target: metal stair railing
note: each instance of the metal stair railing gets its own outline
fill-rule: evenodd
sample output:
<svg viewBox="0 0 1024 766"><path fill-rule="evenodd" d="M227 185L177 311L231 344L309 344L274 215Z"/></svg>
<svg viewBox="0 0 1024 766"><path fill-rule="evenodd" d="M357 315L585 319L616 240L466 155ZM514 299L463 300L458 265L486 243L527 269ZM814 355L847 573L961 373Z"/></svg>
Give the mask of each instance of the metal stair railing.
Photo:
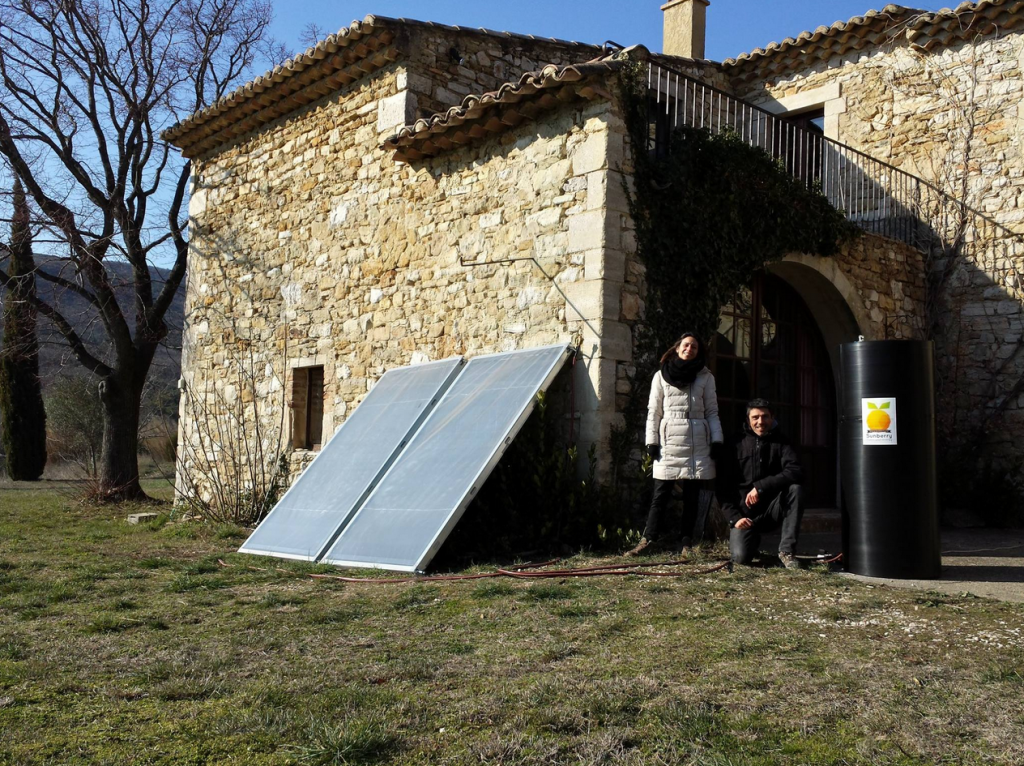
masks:
<svg viewBox="0 0 1024 766"><path fill-rule="evenodd" d="M988 272L1006 271L1008 258L1013 267L1012 286L1017 287L1017 263L1024 255L1024 237L928 182L865 153L800 126L690 76L653 62L648 63L649 152L665 151L671 131L678 127L704 128L715 135L729 130L750 146L761 148L783 165L788 172L811 188L818 188L835 208L866 231L900 240L931 256L933 268L944 269L943 258L954 252L970 254L975 264Z"/></svg>

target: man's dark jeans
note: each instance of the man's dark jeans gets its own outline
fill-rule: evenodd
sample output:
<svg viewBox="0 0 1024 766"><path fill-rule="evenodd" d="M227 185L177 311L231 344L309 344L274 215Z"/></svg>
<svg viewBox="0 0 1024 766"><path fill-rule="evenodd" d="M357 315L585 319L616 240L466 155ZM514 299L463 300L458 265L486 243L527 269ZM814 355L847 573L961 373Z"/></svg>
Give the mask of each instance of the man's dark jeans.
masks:
<svg viewBox="0 0 1024 766"><path fill-rule="evenodd" d="M758 508L750 509L753 526L744 530L733 528L730 533L730 550L733 563L748 564L759 551L761 533L770 532L781 527L780 553L795 554L800 524L804 510L801 485L794 484L777 496L762 510Z"/></svg>

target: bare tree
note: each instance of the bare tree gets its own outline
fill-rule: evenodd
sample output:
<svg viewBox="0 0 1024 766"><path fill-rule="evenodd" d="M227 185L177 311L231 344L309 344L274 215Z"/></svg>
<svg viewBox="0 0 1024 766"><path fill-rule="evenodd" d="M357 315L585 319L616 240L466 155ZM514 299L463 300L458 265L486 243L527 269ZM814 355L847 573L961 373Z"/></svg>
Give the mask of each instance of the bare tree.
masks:
<svg viewBox="0 0 1024 766"><path fill-rule="evenodd" d="M101 349L86 341L55 301L35 300L35 309L61 333L79 363L98 379L104 424L98 487L103 499L118 500L141 496L137 458L139 414L143 388L156 351L169 330L164 319L185 274L188 245L186 199L191 165L159 138L160 131L223 96L243 81L258 58L279 55L268 39L270 0L0 0L0 154L41 212L53 244L47 256L63 255L72 266L71 273L37 269L37 276L86 301L103 327L107 342ZM119 301L115 261L130 273L130 301ZM155 261L171 264L164 279L152 268ZM12 277L0 270L0 284L9 285Z"/></svg>

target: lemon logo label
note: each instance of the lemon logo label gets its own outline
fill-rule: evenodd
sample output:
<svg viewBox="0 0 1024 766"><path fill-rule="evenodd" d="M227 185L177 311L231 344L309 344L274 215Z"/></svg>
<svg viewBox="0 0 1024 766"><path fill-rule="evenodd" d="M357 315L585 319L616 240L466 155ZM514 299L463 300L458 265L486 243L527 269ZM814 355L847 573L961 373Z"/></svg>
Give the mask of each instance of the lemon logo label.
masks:
<svg viewBox="0 0 1024 766"><path fill-rule="evenodd" d="M897 445L896 416L896 398L871 398L862 400L863 445Z"/></svg>

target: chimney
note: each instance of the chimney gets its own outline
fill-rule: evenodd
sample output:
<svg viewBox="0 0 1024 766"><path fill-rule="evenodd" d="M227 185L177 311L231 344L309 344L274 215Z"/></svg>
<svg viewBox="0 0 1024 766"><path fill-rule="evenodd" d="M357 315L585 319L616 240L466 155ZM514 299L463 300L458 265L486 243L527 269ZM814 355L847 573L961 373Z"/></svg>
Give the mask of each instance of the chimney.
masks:
<svg viewBox="0 0 1024 766"><path fill-rule="evenodd" d="M705 59L706 10L710 0L670 0L660 7L663 12L663 50L665 54L697 59Z"/></svg>

